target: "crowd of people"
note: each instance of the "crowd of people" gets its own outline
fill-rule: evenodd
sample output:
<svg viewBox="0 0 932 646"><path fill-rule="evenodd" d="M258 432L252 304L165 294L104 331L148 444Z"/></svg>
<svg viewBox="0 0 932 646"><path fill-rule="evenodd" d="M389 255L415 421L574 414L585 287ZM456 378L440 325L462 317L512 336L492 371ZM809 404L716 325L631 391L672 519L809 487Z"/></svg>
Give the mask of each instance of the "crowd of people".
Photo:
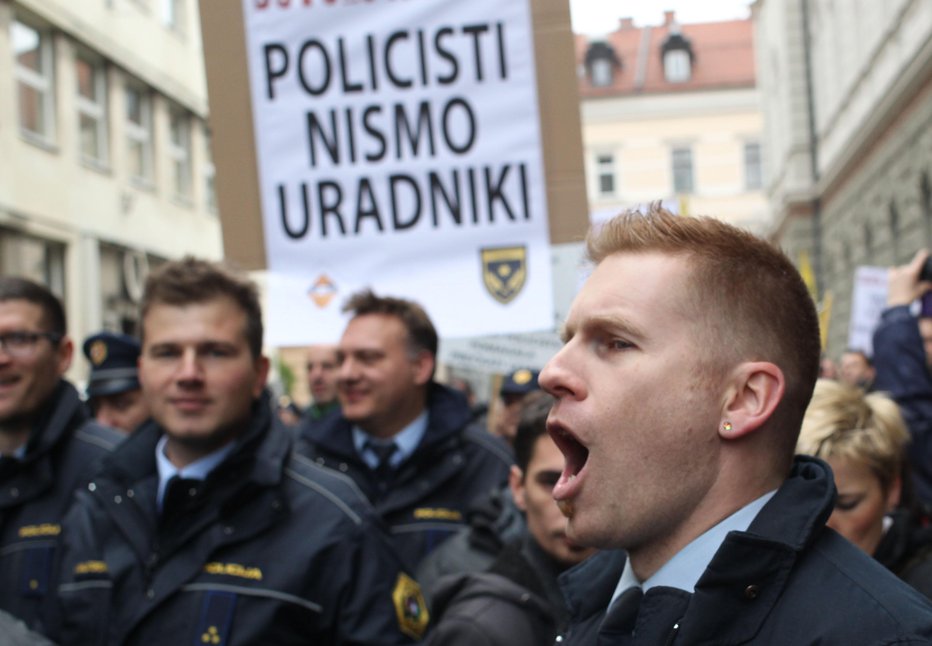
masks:
<svg viewBox="0 0 932 646"><path fill-rule="evenodd" d="M74 355L63 306L47 288L19 277L0 277L0 631L9 644L430 644L434 646L576 644L932 644L932 457L932 320L912 308L932 286L919 278L927 253L890 272L889 302L874 336L872 353L850 348L835 365L821 354L818 317L802 278L782 252L757 237L711 218L679 217L653 206L648 213L623 213L590 234L587 251L595 269L582 287L562 328L564 346L539 372L529 366L504 375L489 411L478 409L462 390L436 380L438 336L427 312L413 301L362 290L345 302L349 320L338 343L307 348L306 369L312 404L305 410L270 397L259 296L252 281L222 265L191 258L166 263L149 274L140 308L140 338L101 331L81 345L91 371L83 394L64 378Z"/></svg>

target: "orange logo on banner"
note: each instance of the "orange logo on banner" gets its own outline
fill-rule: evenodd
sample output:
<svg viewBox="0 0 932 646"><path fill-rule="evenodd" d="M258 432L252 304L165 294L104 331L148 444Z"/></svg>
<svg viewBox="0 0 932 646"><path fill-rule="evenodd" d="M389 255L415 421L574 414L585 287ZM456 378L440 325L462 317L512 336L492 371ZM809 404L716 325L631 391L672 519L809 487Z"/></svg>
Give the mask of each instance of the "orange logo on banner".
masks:
<svg viewBox="0 0 932 646"><path fill-rule="evenodd" d="M336 294L337 290L335 283L325 274L321 274L308 291L308 295L317 306L322 309L327 307Z"/></svg>

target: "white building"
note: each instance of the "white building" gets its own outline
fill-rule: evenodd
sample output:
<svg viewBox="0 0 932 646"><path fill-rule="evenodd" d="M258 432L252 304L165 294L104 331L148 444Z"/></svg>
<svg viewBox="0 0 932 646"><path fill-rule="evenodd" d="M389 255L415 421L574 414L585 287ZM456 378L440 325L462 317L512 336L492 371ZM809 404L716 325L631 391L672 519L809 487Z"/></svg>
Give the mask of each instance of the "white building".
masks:
<svg viewBox="0 0 932 646"><path fill-rule="evenodd" d="M77 341L102 328L136 333L136 304L147 267L166 259L189 254L215 259L222 255L220 228L213 192L213 173L206 122L207 100L197 3L192 0L0 0L0 275L23 275L46 283L65 300L71 336ZM86 361L76 360L75 376L84 375Z"/></svg>
<svg viewBox="0 0 932 646"><path fill-rule="evenodd" d="M630 18L622 18L615 29L600 39L576 36L576 48L589 201L594 217L613 215L622 209L661 199L684 213L710 215L759 233L768 229L767 210L762 190L764 169L761 150L763 119L756 85L753 29L750 19L679 25L673 11L666 11L661 25L636 26Z"/></svg>
<svg viewBox="0 0 932 646"><path fill-rule="evenodd" d="M828 353L836 358L847 345L854 271L859 266L887 266L906 262L920 246L932 247L932 3L928 0L757 0L752 8L756 28L759 81L765 115L765 148L770 180L766 187L775 227L774 236L796 260L809 259L819 286L819 300L826 308Z"/></svg>

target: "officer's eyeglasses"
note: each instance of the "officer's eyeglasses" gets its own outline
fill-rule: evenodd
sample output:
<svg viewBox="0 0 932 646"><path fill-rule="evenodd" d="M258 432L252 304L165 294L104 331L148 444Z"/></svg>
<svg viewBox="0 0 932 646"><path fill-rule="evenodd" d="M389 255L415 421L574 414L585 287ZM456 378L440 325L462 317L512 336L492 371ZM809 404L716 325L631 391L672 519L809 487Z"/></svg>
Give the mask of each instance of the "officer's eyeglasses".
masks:
<svg viewBox="0 0 932 646"><path fill-rule="evenodd" d="M63 337L61 334L52 332L42 332L14 331L0 334L0 348L10 356L16 358L25 358L31 356L35 351L39 340L42 338L48 339L52 345L57 345Z"/></svg>

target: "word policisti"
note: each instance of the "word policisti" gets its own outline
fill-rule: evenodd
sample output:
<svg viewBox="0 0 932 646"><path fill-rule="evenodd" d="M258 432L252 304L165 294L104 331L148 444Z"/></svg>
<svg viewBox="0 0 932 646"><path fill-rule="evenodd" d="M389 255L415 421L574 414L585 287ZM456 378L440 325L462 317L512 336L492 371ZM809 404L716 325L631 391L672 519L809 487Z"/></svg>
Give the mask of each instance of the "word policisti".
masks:
<svg viewBox="0 0 932 646"><path fill-rule="evenodd" d="M292 185L281 182L274 185L280 223L286 236L297 241L308 236L326 237L404 231L421 225L434 227L492 224L498 218L506 222L529 221L532 216L528 189L530 171L527 161L501 160L487 164L442 164L416 171L418 159L465 159L481 137L481 116L468 97L468 90L482 84L506 84L509 80L506 28L502 23L439 27L433 30L395 31L381 38L371 34L361 37L354 48L341 36L326 40L310 38L290 49L283 42L269 42L263 46L266 100L272 105L283 95L314 97L301 125L306 144L309 177ZM382 91L400 100L378 102ZM351 172L346 168L368 168L375 173Z"/></svg>

